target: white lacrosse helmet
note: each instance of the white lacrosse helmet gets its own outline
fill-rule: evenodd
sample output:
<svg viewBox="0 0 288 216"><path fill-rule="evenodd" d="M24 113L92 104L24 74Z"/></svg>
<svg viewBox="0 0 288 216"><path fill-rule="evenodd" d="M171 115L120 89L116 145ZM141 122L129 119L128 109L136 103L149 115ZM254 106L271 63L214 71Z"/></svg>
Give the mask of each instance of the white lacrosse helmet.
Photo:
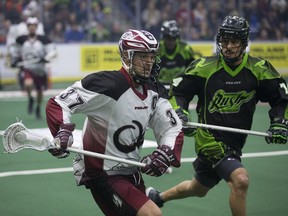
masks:
<svg viewBox="0 0 288 216"><path fill-rule="evenodd" d="M26 24L29 25L38 25L39 22L38 21L37 17L30 17L26 20Z"/></svg>
<svg viewBox="0 0 288 216"><path fill-rule="evenodd" d="M126 65L123 58L124 58L123 52L126 51L128 54L128 58L131 62L132 61L134 53L135 52L146 52L155 53L158 51L159 45L158 41L156 39L150 32L143 30L139 30L129 29L122 35L119 41L119 50L121 57L122 64L125 69L130 72L131 66L132 65ZM141 77L137 77L137 74L133 73L132 74L133 78L137 80L142 79Z"/></svg>

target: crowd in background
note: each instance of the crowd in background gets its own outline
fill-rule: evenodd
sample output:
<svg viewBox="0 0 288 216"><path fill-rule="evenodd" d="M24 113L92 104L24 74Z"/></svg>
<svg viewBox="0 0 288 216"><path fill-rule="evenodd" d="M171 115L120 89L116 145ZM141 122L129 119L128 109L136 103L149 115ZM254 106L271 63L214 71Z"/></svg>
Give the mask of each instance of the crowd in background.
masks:
<svg viewBox="0 0 288 216"><path fill-rule="evenodd" d="M188 41L207 40L213 40L217 29L221 21L226 15L238 15L243 16L249 21L251 30L250 40L277 40L282 41L288 39L288 4L287 0L221 0L217 1L203 0L105 0L8 0L0 2L0 43L5 44L10 26L21 22L24 18L23 14L37 16L43 24L45 33L56 43L87 42L113 42L117 41L123 32L129 28L145 29L151 32L158 38L160 37L160 28L163 20L176 19L181 29L181 35L183 39Z"/></svg>

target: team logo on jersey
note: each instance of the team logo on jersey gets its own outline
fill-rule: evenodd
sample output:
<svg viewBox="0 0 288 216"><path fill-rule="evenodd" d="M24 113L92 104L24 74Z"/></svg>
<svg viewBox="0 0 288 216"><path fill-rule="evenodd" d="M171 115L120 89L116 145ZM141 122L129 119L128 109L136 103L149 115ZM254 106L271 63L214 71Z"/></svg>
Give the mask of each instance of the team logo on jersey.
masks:
<svg viewBox="0 0 288 216"><path fill-rule="evenodd" d="M127 125L123 126L117 130L116 131L114 134L113 139L115 145L118 150L122 152L127 153L134 151L135 151L136 148L140 148L142 145L144 141L144 134L143 127L139 121L133 120L132 123L133 123L138 127L139 135L136 140L133 140L131 144L128 145L124 144L126 145L121 144L119 140L120 134L124 131L128 129L129 130L131 129L136 130L136 127L133 125Z"/></svg>
<svg viewBox="0 0 288 216"><path fill-rule="evenodd" d="M223 90L218 90L214 95L208 107L208 109L210 113L216 112L225 113L235 113L239 112L241 105L251 100L255 94L255 91L251 91L250 93L245 92L247 91L242 91L238 92L228 93Z"/></svg>

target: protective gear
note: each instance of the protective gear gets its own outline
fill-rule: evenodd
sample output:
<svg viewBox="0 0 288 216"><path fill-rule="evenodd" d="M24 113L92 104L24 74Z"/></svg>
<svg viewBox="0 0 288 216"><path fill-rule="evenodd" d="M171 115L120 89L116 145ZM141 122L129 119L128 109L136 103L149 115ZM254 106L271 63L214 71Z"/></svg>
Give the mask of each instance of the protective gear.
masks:
<svg viewBox="0 0 288 216"><path fill-rule="evenodd" d="M26 20L26 24L29 25L38 25L39 21L38 21L37 17L30 17Z"/></svg>
<svg viewBox="0 0 288 216"><path fill-rule="evenodd" d="M182 129L184 133L184 135L188 136L189 137L195 136L196 132L196 127L186 126L184 125L189 122L189 113L185 110L181 108L179 108L175 110L176 113L182 122Z"/></svg>
<svg viewBox="0 0 288 216"><path fill-rule="evenodd" d="M55 138L55 139L59 139L60 143L60 148L66 150L68 146L70 147L73 143L73 136L72 132L73 132L75 128L75 124L73 123L69 123L65 124L62 124L60 127L60 129L57 134Z"/></svg>
<svg viewBox="0 0 288 216"><path fill-rule="evenodd" d="M268 144L272 143L279 144L285 144L287 143L288 131L288 120L282 119L283 120L278 120L273 122L270 126L270 127L267 132L269 135L269 137L265 137L265 139Z"/></svg>
<svg viewBox="0 0 288 216"><path fill-rule="evenodd" d="M51 156L57 157L59 159L65 158L69 156L70 154L71 153L65 150L59 149L49 149L48 151L53 155Z"/></svg>
<svg viewBox="0 0 288 216"><path fill-rule="evenodd" d="M248 44L249 32L250 30L249 25L245 18L236 16L226 16L224 20L220 27L219 26L216 38L217 48L217 52L220 53L222 52L222 48L221 41L224 39L237 39L241 40L242 44L242 49L237 57L233 58L229 58L229 59L224 57L224 60L229 63L231 63L236 62L244 51Z"/></svg>
<svg viewBox="0 0 288 216"><path fill-rule="evenodd" d="M148 81L151 77L145 77L141 76L134 71L132 69L132 62L134 55L135 52L140 52L157 53L159 47L159 43L158 42L155 38L150 32L143 30L136 30L130 29L124 33L121 37L119 41L119 50L121 57L122 65L129 73L132 77L135 82L139 84L143 84ZM128 65L124 61L128 59L129 62Z"/></svg>
<svg viewBox="0 0 288 216"><path fill-rule="evenodd" d="M22 61L19 59L21 58L11 58L10 65L13 69L14 68L19 67L17 66L18 62Z"/></svg>
<svg viewBox="0 0 288 216"><path fill-rule="evenodd" d="M180 30L177 25L177 22L174 20L170 20L168 21L164 21L161 28L161 37L163 38L167 37L174 38L179 38L180 36Z"/></svg>
<svg viewBox="0 0 288 216"><path fill-rule="evenodd" d="M165 145L161 145L163 146L158 147L153 153L146 156L142 158L141 162L148 164L143 168L141 168L141 172L151 176L160 176L164 174L170 165L171 163L170 159L170 155L172 151L171 148Z"/></svg>

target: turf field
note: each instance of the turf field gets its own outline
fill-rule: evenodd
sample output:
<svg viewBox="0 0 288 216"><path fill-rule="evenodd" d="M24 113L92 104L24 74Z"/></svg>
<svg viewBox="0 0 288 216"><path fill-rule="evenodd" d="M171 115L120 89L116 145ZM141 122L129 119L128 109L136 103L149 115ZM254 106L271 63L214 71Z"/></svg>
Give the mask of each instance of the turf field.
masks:
<svg viewBox="0 0 288 216"><path fill-rule="evenodd" d="M98 216L103 215L95 203L89 191L82 187L77 187L72 172L72 157L60 160L54 158L46 152L38 152L31 150L24 150L14 154L0 154L0 215L7 216L74 216L78 215L85 216ZM244 151L243 163L250 173L250 185L247 203L247 216L286 216L288 211L288 176L287 172L288 162L288 145L267 145L263 137L249 136ZM166 203L162 210L165 216L186 216L191 215L200 216L225 216L231 215L228 203L229 189L225 182L221 182L218 186L211 190L205 198L187 198ZM0 131L5 130L7 126L15 122L17 116L29 128L33 129L40 128L46 128L45 120L36 120L34 116L26 114L27 98L16 95L8 97L4 97L3 91L0 91ZM168 174L157 178L144 175L146 186L152 186L162 191L184 180L193 178L193 171L191 162L195 156L194 150L193 139L186 137L182 156L183 160L182 166L178 169L174 169L172 174ZM269 125L267 112L269 107L261 105L257 109L254 119L253 130L265 132ZM79 115L72 118L77 125L77 129L81 130L84 116ZM153 140L152 132L148 130L146 139ZM145 148L142 155L151 152L152 148ZM4 151L1 142L0 151ZM44 105L41 110L44 116ZM46 103L49 96L45 96Z"/></svg>

